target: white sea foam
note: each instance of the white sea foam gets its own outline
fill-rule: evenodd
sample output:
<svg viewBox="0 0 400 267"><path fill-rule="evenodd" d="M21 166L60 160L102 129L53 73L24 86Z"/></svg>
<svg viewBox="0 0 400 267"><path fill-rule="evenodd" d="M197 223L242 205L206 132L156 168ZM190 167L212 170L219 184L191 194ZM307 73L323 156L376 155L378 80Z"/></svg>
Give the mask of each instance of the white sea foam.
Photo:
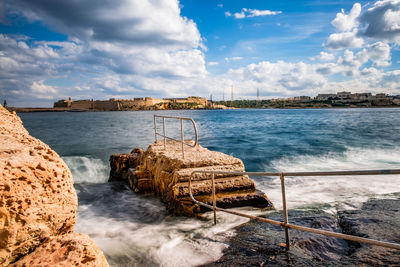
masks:
<svg viewBox="0 0 400 267"><path fill-rule="evenodd" d="M288 207L292 208L326 203L332 206L338 205L342 208L358 207L359 205L370 197L378 197L384 194L389 194L400 192L400 175L382 175L378 176L343 176L321 177L289 177L285 178L287 202ZM328 171L351 170L394 169L400 169L400 147L386 149L373 149L349 148L343 153L328 153L324 155L313 156L307 155L292 157L286 157L273 161L270 166L266 166L266 170L270 170L287 172L308 171ZM281 199L280 182L279 178L274 177L271 179L257 179L258 188L265 192L277 208L281 208Z"/></svg>
<svg viewBox="0 0 400 267"><path fill-rule="evenodd" d="M107 165L100 159L81 156L67 156L62 158L68 166L71 171L75 183L100 183L107 182L109 174L109 170Z"/></svg>
<svg viewBox="0 0 400 267"><path fill-rule="evenodd" d="M162 203L156 197L152 198L135 194L130 189L120 192L107 190L112 185L102 184L96 185L96 189L83 184L77 188L80 198L80 202L75 230L89 235L104 252L111 266L194 266L214 261L222 256L222 250L227 247L226 239L234 234L232 228L247 221L247 219L228 214L218 213L218 223L214 226L211 213L207 214L209 220L200 220L192 218L168 216ZM89 202L85 201L90 198Z"/></svg>

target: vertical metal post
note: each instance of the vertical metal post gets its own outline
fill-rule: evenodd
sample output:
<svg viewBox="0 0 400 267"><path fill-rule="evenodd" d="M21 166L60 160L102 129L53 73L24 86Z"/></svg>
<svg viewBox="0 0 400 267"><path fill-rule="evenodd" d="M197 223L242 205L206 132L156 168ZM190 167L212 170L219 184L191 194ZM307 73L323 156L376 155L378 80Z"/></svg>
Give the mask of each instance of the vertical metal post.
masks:
<svg viewBox="0 0 400 267"><path fill-rule="evenodd" d="M284 220L285 226L284 225L286 244L286 249L289 250L290 246L290 241L288 228L286 225L288 222L288 217L286 205L285 187L284 180L284 176L281 172L280 176L281 184L282 195L283 213Z"/></svg>
<svg viewBox="0 0 400 267"><path fill-rule="evenodd" d="M166 137L165 122L165 117L163 117L163 129L164 143L164 150L166 150Z"/></svg>
<svg viewBox="0 0 400 267"><path fill-rule="evenodd" d="M214 220L214 224L215 226L217 222L216 217L216 199L215 186L215 182L214 177L215 179L215 175L213 172L212 177L212 196L213 206Z"/></svg>
<svg viewBox="0 0 400 267"><path fill-rule="evenodd" d="M183 126L183 121L184 120L180 119L181 131L181 138L182 152L182 156L184 160L184 141Z"/></svg>
<svg viewBox="0 0 400 267"><path fill-rule="evenodd" d="M153 118L154 126L155 138L155 142L157 142L157 132L156 121L156 117L155 114Z"/></svg>

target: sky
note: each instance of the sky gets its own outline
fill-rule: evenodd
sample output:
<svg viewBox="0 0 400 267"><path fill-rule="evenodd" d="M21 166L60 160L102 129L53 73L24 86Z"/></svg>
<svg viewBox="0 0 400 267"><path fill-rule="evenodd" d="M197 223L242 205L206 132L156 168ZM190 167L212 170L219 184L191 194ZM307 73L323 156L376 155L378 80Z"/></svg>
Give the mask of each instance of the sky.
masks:
<svg viewBox="0 0 400 267"><path fill-rule="evenodd" d="M0 5L0 102L6 99L9 106L52 106L54 101L70 97L74 100L81 99L129 99L135 97L175 97L200 96L220 100L230 100L232 90L234 99L255 99L258 91L262 99L288 97L304 95L315 96L321 93L335 93L339 91L382 93L400 96L400 0L366 1L319 1L219 0L44 0L1 0Z"/></svg>

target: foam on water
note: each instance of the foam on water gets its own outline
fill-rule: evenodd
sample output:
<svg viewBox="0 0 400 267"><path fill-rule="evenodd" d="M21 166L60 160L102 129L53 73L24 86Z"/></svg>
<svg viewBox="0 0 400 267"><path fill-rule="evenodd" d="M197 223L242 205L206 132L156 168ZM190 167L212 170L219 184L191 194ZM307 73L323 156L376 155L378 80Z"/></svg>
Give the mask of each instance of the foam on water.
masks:
<svg viewBox="0 0 400 267"><path fill-rule="evenodd" d="M342 176L320 177L286 177L285 182L286 188L287 204L289 208L293 208L305 206L328 204L333 206L338 205L346 208L357 207L370 197L376 197L380 195L394 193L400 191L399 175L377 175L375 176ZM290 172L313 171L367 170L380 169L400 169L400 147L394 147L392 148L378 148L374 149L348 148L344 153L328 153L323 156L302 155L291 157L286 157L272 161L270 165L265 167L266 171ZM279 177L272 177L269 179L257 179L258 188L266 192L268 196L277 208L281 208L281 200L280 181Z"/></svg>
<svg viewBox="0 0 400 267"><path fill-rule="evenodd" d="M102 183L107 182L109 174L109 168L101 159L82 156L64 156L63 159L68 166L71 171L75 183Z"/></svg>
<svg viewBox="0 0 400 267"><path fill-rule="evenodd" d="M89 235L104 252L111 266L193 266L216 260L222 255L222 250L228 246L224 243L228 236L233 235L232 228L247 221L245 218L219 213L217 226L212 224L211 214L207 214L209 220L201 220L192 218L168 216L164 205L155 197L139 195L135 193L124 184L113 183L105 184L81 184L76 186L79 200L79 206L77 214L77 221L75 230Z"/></svg>

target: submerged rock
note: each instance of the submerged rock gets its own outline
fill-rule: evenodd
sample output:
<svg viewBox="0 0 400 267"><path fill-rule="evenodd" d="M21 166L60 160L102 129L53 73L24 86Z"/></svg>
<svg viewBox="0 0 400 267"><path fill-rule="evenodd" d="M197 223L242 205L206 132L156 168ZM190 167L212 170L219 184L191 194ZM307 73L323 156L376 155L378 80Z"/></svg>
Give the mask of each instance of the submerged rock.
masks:
<svg viewBox="0 0 400 267"><path fill-rule="evenodd" d="M73 184L72 175L64 161L48 146L39 140L29 135L28 131L24 128L20 119L15 113L10 113L0 105L0 266L5 266L32 252L42 244L44 240L56 236L64 235L73 232L76 218L77 197Z"/></svg>
<svg viewBox="0 0 400 267"><path fill-rule="evenodd" d="M218 152L209 150L200 146L192 147L185 147L185 157L182 156L181 143L173 141L167 141L167 149L164 149L163 140L151 145L139 158L130 154L124 155L119 154L111 156L110 161L112 170L122 170L120 177L126 178L134 191L141 193L152 193L159 196L163 202L167 204L168 210L176 214L190 215L205 212L206 208L201 207L190 199L188 183L191 172L198 170L215 170L244 172L244 166L240 159ZM245 206L254 206L262 208L272 208L272 205L264 193L256 190L254 181L246 175L216 174L215 179L217 206L227 208ZM192 177L192 193L200 201L210 204L212 203L211 190L211 174L196 174Z"/></svg>
<svg viewBox="0 0 400 267"><path fill-rule="evenodd" d="M284 230L280 227L257 221L251 221L236 228L237 235L228 240L229 247L223 251L224 255L217 261L203 266L265 266L269 265L280 266L347 266L351 265L360 266L398 266L400 262L400 251L361 243L294 230L289 230L291 245L289 252L281 243L285 243ZM336 216L318 210L304 211L289 211L289 221L294 224L320 229L366 237L389 242L400 243L400 199L380 200L373 199L366 202L360 210L346 211L339 212ZM273 213L266 216L271 219L282 221L282 216L278 213Z"/></svg>

